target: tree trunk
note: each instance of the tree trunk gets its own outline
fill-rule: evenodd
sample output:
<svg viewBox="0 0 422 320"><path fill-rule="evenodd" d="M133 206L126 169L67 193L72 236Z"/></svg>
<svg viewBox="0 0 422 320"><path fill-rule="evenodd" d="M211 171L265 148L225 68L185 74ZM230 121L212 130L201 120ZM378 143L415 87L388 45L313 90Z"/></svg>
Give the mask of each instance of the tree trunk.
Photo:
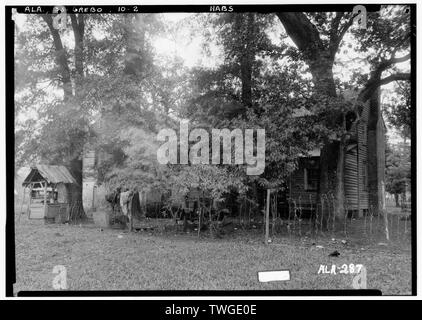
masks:
<svg viewBox="0 0 422 320"><path fill-rule="evenodd" d="M395 205L396 207L400 207L399 198L399 194L395 193L397 194L394 194L395 201Z"/></svg>
<svg viewBox="0 0 422 320"><path fill-rule="evenodd" d="M56 55L56 62L59 67L60 71L60 75L64 93L64 99L65 101L69 99L73 96L70 70L67 59L65 48L64 48L60 34L58 30L54 28L53 23L53 19L51 15L47 14L42 16L44 20L47 24L53 39Z"/></svg>
<svg viewBox="0 0 422 320"><path fill-rule="evenodd" d="M127 75L131 75L137 77L141 77L144 75L147 65L146 61L144 60L145 40L145 28L144 24L142 20L142 15L136 14L135 16L129 15L125 17L126 35L127 42L126 45L126 51L124 73Z"/></svg>
<svg viewBox="0 0 422 320"><path fill-rule="evenodd" d="M323 36L315 25L304 12L277 12L276 14L283 25L286 32L301 53L304 60L309 66L313 79L315 92L335 97L336 93L332 70L335 55L345 34L354 22L355 15L337 12L334 17L326 21L330 30L329 37ZM382 59L376 65L364 87L359 93L358 100L364 103L375 95L381 86L397 80L410 80L410 73L399 72L386 77L380 78L384 71L398 63L411 59L410 53L400 57L395 56L396 52L409 37L405 36L399 46L394 49L391 59L386 60ZM342 141L339 146L338 155L337 180L335 184L335 193L337 197L335 212L341 215L344 209L341 199L344 198L344 181L342 180L345 154ZM369 167L368 179L371 181L370 177L374 175L372 192L370 189L370 204L378 208L380 203L384 203L384 197L381 191L382 187L379 182L384 180L383 170L373 170ZM326 152L332 148L326 145L321 152L321 186L322 192L332 189L329 182L330 173L325 171L329 166L322 160L330 157ZM371 159L377 165L373 168L378 169L382 159L377 148L368 156L368 164ZM372 141L368 138L368 145Z"/></svg>
<svg viewBox="0 0 422 320"><path fill-rule="evenodd" d="M247 28L246 39L245 43L246 47L241 57L240 66L241 71L242 91L242 103L248 108L252 106L252 67L255 59L254 55L253 40L253 29L255 24L254 20L255 20L253 13L248 13L247 18Z"/></svg>
<svg viewBox="0 0 422 320"><path fill-rule="evenodd" d="M308 61L313 80L315 92L320 94L327 95L331 97L336 97L336 92L334 79L332 70L333 66L333 60L326 51L321 54L316 52L311 56L313 59Z"/></svg>
<svg viewBox="0 0 422 320"><path fill-rule="evenodd" d="M75 45L74 44L75 66L76 71L75 82L75 87L76 85L75 94L78 95L82 88L84 75L83 60L83 49L84 27L84 17L82 13L77 16L74 14L70 14L73 29Z"/></svg>
<svg viewBox="0 0 422 320"><path fill-rule="evenodd" d="M53 39L53 41L56 53L56 62L60 68L60 74L64 92L64 101L74 99L70 69L67 58L67 54L62 42L60 34L53 26L53 20L51 15L46 14L42 17L47 24ZM75 81L75 92L77 92L81 89L83 85L82 83L84 74L83 69L83 62L84 58L83 53L84 22L84 18L82 14L78 14L80 15L70 14L75 43L74 51L75 57L75 66L77 75ZM71 159L62 159L70 168L70 170L77 182L76 186L72 187L72 196L71 201L74 203L79 202L81 210L83 210L82 203L82 187L83 183L82 176L82 161L80 158L80 152L77 150L70 150L69 154L72 154Z"/></svg>
<svg viewBox="0 0 422 320"><path fill-rule="evenodd" d="M336 195L335 214L337 219L341 219L345 217L346 212L344 204L345 204L344 180L344 168L345 162L346 144L344 140L345 139L341 139L339 146L339 151L338 155L336 175L337 179L336 184Z"/></svg>
<svg viewBox="0 0 422 320"><path fill-rule="evenodd" d="M321 150L320 159L320 194L322 195L335 194L336 178L337 166L340 146L338 142L333 142L331 143L327 142Z"/></svg>
<svg viewBox="0 0 422 320"><path fill-rule="evenodd" d="M68 165L70 169L71 173L77 182L77 186L72 186L71 191L72 192L71 199L71 204L79 203L79 204L78 208L83 211L77 215L81 216L85 216L85 213L83 209L82 197L83 179L83 165L82 161L79 157L69 161Z"/></svg>
<svg viewBox="0 0 422 320"><path fill-rule="evenodd" d="M247 56L242 57L241 68L242 90L242 103L247 107L251 107L252 105L252 66L251 64L249 55Z"/></svg>
<svg viewBox="0 0 422 320"><path fill-rule="evenodd" d="M334 214L336 215L336 219L341 220L344 218L345 213L344 202L345 204L344 181L344 174L345 150L346 143L342 137L339 143L327 141L321 151L320 186L320 194L332 194L335 196L334 207ZM332 70L332 60L327 57L322 56L320 61L316 60L309 63L311 67L311 73L313 77L315 92L319 94L335 97L336 95L335 85Z"/></svg>
<svg viewBox="0 0 422 320"><path fill-rule="evenodd" d="M304 13L296 12L278 12L277 15L284 27L286 32L303 55L305 61L309 66L312 75L315 93L332 97L336 97L336 89L332 71L336 49L337 49L343 35L338 29L338 20L332 25L334 37L330 37L329 41L330 45L328 47L321 38L317 29L306 16ZM344 212L344 181L343 177L344 165L344 156L345 156L343 143L333 142L327 141L321 151L321 165L320 170L321 174L320 189L320 194L333 194L336 198L334 205L334 211L338 218L343 218Z"/></svg>

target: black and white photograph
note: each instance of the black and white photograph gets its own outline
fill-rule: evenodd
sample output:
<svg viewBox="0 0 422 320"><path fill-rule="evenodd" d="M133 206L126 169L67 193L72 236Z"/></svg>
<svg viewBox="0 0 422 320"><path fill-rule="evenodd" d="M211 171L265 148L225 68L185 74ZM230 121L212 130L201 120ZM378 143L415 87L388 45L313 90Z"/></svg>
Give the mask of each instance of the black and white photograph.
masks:
<svg viewBox="0 0 422 320"><path fill-rule="evenodd" d="M46 6L26 5L6 5L6 79L7 188L6 269L11 297L51 295L86 295L90 292L135 295L261 295L331 295L409 296L416 295L416 3L366 3L252 4L131 5L115 3L103 6L93 3L80 6L62 4ZM196 318L197 309L186 310L170 304L165 314L188 314ZM212 312L230 312L216 305Z"/></svg>

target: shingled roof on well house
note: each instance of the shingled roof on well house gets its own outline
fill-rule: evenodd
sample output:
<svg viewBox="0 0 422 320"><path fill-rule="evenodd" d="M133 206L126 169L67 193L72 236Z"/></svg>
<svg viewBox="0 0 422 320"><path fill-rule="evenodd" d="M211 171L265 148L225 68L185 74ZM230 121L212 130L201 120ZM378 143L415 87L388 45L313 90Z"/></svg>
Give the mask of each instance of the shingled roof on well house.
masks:
<svg viewBox="0 0 422 320"><path fill-rule="evenodd" d="M38 171L41 176L49 183L70 183L77 184L76 180L65 166L53 165L43 165L39 164L31 168L31 171L23 183L24 185L30 183L34 171Z"/></svg>

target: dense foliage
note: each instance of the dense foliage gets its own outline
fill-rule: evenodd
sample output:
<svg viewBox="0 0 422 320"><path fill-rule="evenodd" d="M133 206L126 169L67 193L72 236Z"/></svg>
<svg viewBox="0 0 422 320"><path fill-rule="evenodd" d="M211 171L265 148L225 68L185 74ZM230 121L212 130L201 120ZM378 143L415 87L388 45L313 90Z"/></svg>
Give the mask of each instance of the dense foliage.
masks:
<svg viewBox="0 0 422 320"><path fill-rule="evenodd" d="M36 162L67 163L80 160L85 149L97 149L101 161L98 162L99 180L113 187L120 185L183 190L199 187L210 191L215 199L234 189L243 195L258 187L280 187L297 165L298 158L335 140L343 141L345 136L344 114L349 111L358 113L363 103L381 86L396 81L401 81L394 89L387 115L390 123L408 136L410 125L408 71L396 64L408 61L410 40L409 10L404 6L392 6L368 15L368 29L364 31L354 26L352 13L278 13L272 14L242 13L198 14L185 24L202 32L200 36L205 55L210 55L214 46L218 48L222 61L211 67L197 66L189 69L175 52L161 57L155 51L154 42L162 36L177 33L181 23L171 23L160 14L124 15L69 15L66 29L58 31L52 27L50 15L28 15L25 25L17 31L15 39L16 65L15 81L16 147L16 168ZM266 132L266 170L260 177L246 176L244 166L183 166L159 165L156 159L157 142L155 138L160 129L167 127L176 129L181 118L189 119L194 127L211 128L264 128ZM339 77L334 71L339 67L349 69L350 77ZM349 88L358 88L358 100L345 96ZM347 51L355 51L354 62L349 59Z"/></svg>

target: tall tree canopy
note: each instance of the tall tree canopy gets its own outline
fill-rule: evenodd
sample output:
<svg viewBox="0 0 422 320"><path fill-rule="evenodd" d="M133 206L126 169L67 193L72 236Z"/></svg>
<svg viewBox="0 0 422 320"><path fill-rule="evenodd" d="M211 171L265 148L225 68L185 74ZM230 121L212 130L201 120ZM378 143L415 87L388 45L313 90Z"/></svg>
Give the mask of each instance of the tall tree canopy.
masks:
<svg viewBox="0 0 422 320"><path fill-rule="evenodd" d="M158 55L156 42L167 36L177 39L181 23L170 23L160 14L131 14L119 15L69 14L65 30L55 30L51 15L28 15L25 27L18 31L15 38L16 94L16 163L18 167L36 161L70 164L81 182L81 155L86 148L94 148L104 155L99 169L101 180L114 184L145 184L163 187L178 186L182 188L188 184L209 185L216 196L235 186L239 189L282 186L297 166L298 159L316 148L321 148L321 193L332 192L337 195L336 211L339 216L344 214L343 202L344 194L343 179L344 147L347 141L345 113L353 113L358 119L363 104L377 96L381 87L394 82L393 97L385 108L390 123L408 135L410 124L409 68L411 31L409 7L403 6L387 6L376 12L368 12L366 31L353 24L355 16L351 12L277 12L273 14L241 13L196 14L188 21L182 20L186 28L199 31L195 36L209 57L217 49L222 63L212 56L215 65L188 67L179 55L168 48L165 56ZM158 165L154 155L157 145L154 138L160 129L166 127L176 128L181 118L190 119L193 126L207 128L266 128L266 170L260 177L247 177L242 166L205 168L195 168L205 179L193 182L191 168ZM336 181L329 178L329 158L338 157ZM346 93L350 89L357 90L353 100ZM339 144L338 152L333 154L333 143ZM348 75L338 76L339 69ZM353 52L351 59L346 52Z"/></svg>
<svg viewBox="0 0 422 320"><path fill-rule="evenodd" d="M369 74L361 75L357 105L367 102L372 96L376 101L379 87L393 81L410 79L410 74L396 71L395 68L396 64L410 59L410 10L404 6L388 7L368 15L368 26L366 30L352 30L357 42L359 51L363 54L370 64L371 70ZM316 94L334 97L338 96L333 70L337 53L345 43L344 38L353 25L355 15L351 13L338 12L332 13L306 13L296 12L292 13L280 12L277 15L284 27L286 32L295 44L301 55L300 56L308 66L311 74ZM340 139L340 145L338 149L336 176L335 181L329 179L328 164L332 150L328 138L321 154L321 193L334 192L336 196L336 214L340 217L344 217L344 188L343 184L344 158L345 154L344 149L347 137L344 133L335 139ZM389 71L394 72L384 78L383 74ZM345 128L344 120L340 125ZM343 114L348 110L344 108L342 112ZM334 112L333 119L338 118Z"/></svg>

